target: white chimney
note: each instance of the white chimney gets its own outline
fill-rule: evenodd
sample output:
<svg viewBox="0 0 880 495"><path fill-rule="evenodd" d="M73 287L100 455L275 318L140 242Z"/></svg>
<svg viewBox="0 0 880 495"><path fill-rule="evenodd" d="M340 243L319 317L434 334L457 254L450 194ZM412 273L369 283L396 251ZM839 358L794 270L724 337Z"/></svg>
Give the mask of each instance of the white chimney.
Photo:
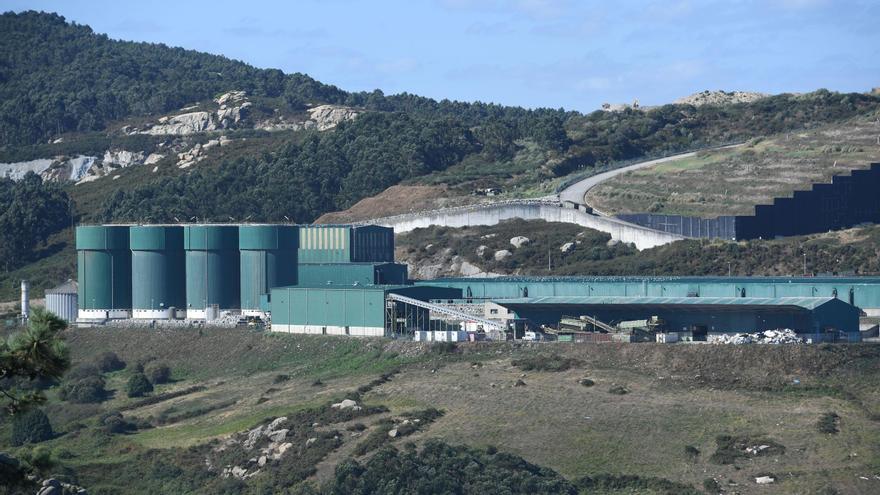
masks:
<svg viewBox="0 0 880 495"><path fill-rule="evenodd" d="M27 280L21 280L21 315L23 322L27 322L29 318L29 284Z"/></svg>

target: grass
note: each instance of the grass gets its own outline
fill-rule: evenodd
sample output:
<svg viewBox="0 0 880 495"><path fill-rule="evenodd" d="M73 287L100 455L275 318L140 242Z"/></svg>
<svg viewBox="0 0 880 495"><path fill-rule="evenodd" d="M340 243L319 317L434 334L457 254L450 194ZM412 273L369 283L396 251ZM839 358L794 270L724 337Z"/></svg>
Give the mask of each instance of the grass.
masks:
<svg viewBox="0 0 880 495"><path fill-rule="evenodd" d="M325 463L340 463L372 435L377 445L390 441L398 447L409 441L419 445L432 438L481 448L491 445L557 471L576 482L588 475L594 493L668 493L649 480L661 479L684 486L700 486L704 479L734 480L744 488L758 472L794 473L773 486L781 493L811 493L816 486L833 485L845 493L859 477L855 474L879 467L874 454L880 438L880 423L870 418L880 410L878 364L880 357L870 346L817 346L736 348L721 346L667 346L651 344L570 345L547 354L545 346L517 346L505 343L482 345L460 344L453 354L435 353L414 343L301 336L275 336L258 332L206 330L203 336L185 330L143 332L78 329L70 331L69 340L75 362L87 362L108 349L130 364L149 355L179 370L189 360L187 373L154 393L165 400L138 402L120 396L80 412L66 424L59 414L72 407L50 396L49 416L60 436L44 444L68 458L59 460L89 480L98 480L106 470L128 471L153 449L150 459L172 460L211 441L246 430L279 416L293 417L356 393L363 407L390 409L386 415L361 417L330 426L343 432L344 443ZM734 464L715 464L709 455L736 443L717 444L720 435L764 441L765 437L787 447L784 453L739 457ZM98 434L96 420L102 413L127 405L126 420L141 422L164 412L178 422L123 435ZM402 443L386 435L409 414L432 408L445 411L429 427L404 432ZM834 436L818 432L816 420L829 411L836 411L847 426ZM512 386L523 371L512 363L533 362L539 366L528 371L527 387ZM124 382L127 370L108 374L111 386ZM608 389L626 383L627 395L608 394ZM332 477L333 464L317 468L323 477ZM586 368L595 387L581 386ZM577 367L542 366L576 360ZM257 396L272 388L277 389L260 404ZM268 370L254 356L261 357L278 368ZM358 422L367 428L362 432L345 430ZM339 365L335 370L319 363L328 358ZM795 375L803 388L787 387ZM316 374L324 376L321 387L313 386ZM224 350L222 365L216 365L218 350ZM399 374L381 376L400 366ZM0 425L0 439L9 431ZM177 396L192 387L205 387Z"/></svg>
<svg viewBox="0 0 880 495"><path fill-rule="evenodd" d="M723 215L753 214L754 204L770 204L773 198L789 196L796 190L810 189L812 183L828 183L835 174L847 173L854 168L866 168L870 162L880 160L880 151L876 144L876 112L797 133L787 133L768 137L758 142L753 141L740 148L715 150L663 163L610 179L589 192L587 202L602 211L614 214L651 212L708 217Z"/></svg>

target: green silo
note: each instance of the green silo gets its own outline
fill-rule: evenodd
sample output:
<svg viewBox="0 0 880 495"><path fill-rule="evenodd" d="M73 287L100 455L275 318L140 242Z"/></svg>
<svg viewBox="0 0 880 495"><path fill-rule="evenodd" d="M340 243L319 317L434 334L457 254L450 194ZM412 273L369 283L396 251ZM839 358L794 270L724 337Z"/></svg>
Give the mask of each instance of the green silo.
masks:
<svg viewBox="0 0 880 495"><path fill-rule="evenodd" d="M240 271L241 308L244 315L260 314L260 295L268 293L271 288L296 284L297 275L298 227L285 225L244 225L239 227Z"/></svg>
<svg viewBox="0 0 880 495"><path fill-rule="evenodd" d="M130 246L132 253L132 318L155 319L174 318L171 309L184 309L186 301L185 292L185 268L183 244L183 226L153 225L149 226L131 226L130 231Z"/></svg>
<svg viewBox="0 0 880 495"><path fill-rule="evenodd" d="M129 226L78 226L76 230L77 268L78 274L78 318L87 319L127 318L131 307L131 253L129 249Z"/></svg>
<svg viewBox="0 0 880 495"><path fill-rule="evenodd" d="M216 305L219 310L239 309L240 305L239 276L239 257L238 226L226 225L192 225L184 227L184 249L186 253L186 301L187 319L207 319L208 309Z"/></svg>

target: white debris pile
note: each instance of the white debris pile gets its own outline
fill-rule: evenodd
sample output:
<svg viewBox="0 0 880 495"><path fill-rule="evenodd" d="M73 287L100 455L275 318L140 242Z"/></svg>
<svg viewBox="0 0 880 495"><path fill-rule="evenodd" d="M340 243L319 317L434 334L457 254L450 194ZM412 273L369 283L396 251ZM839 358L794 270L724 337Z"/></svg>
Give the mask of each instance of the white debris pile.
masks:
<svg viewBox="0 0 880 495"><path fill-rule="evenodd" d="M711 342L719 344L732 344L736 345L745 344L799 344L804 342L802 338L798 337L795 331L790 329L783 329L779 330L769 330L753 333L746 333L724 334L711 337Z"/></svg>

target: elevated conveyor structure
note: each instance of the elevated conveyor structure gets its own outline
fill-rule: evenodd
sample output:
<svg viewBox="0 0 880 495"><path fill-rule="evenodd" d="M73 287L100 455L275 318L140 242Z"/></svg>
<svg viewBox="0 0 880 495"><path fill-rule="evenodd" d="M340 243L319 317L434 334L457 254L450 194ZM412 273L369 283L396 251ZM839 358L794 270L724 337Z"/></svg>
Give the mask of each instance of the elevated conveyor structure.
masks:
<svg viewBox="0 0 880 495"><path fill-rule="evenodd" d="M477 323L483 325L486 329L490 328L500 330L506 330L506 325L500 322L474 316L465 312L452 309L447 307L394 293L387 293L387 299L418 307L424 309L456 318L465 321Z"/></svg>

